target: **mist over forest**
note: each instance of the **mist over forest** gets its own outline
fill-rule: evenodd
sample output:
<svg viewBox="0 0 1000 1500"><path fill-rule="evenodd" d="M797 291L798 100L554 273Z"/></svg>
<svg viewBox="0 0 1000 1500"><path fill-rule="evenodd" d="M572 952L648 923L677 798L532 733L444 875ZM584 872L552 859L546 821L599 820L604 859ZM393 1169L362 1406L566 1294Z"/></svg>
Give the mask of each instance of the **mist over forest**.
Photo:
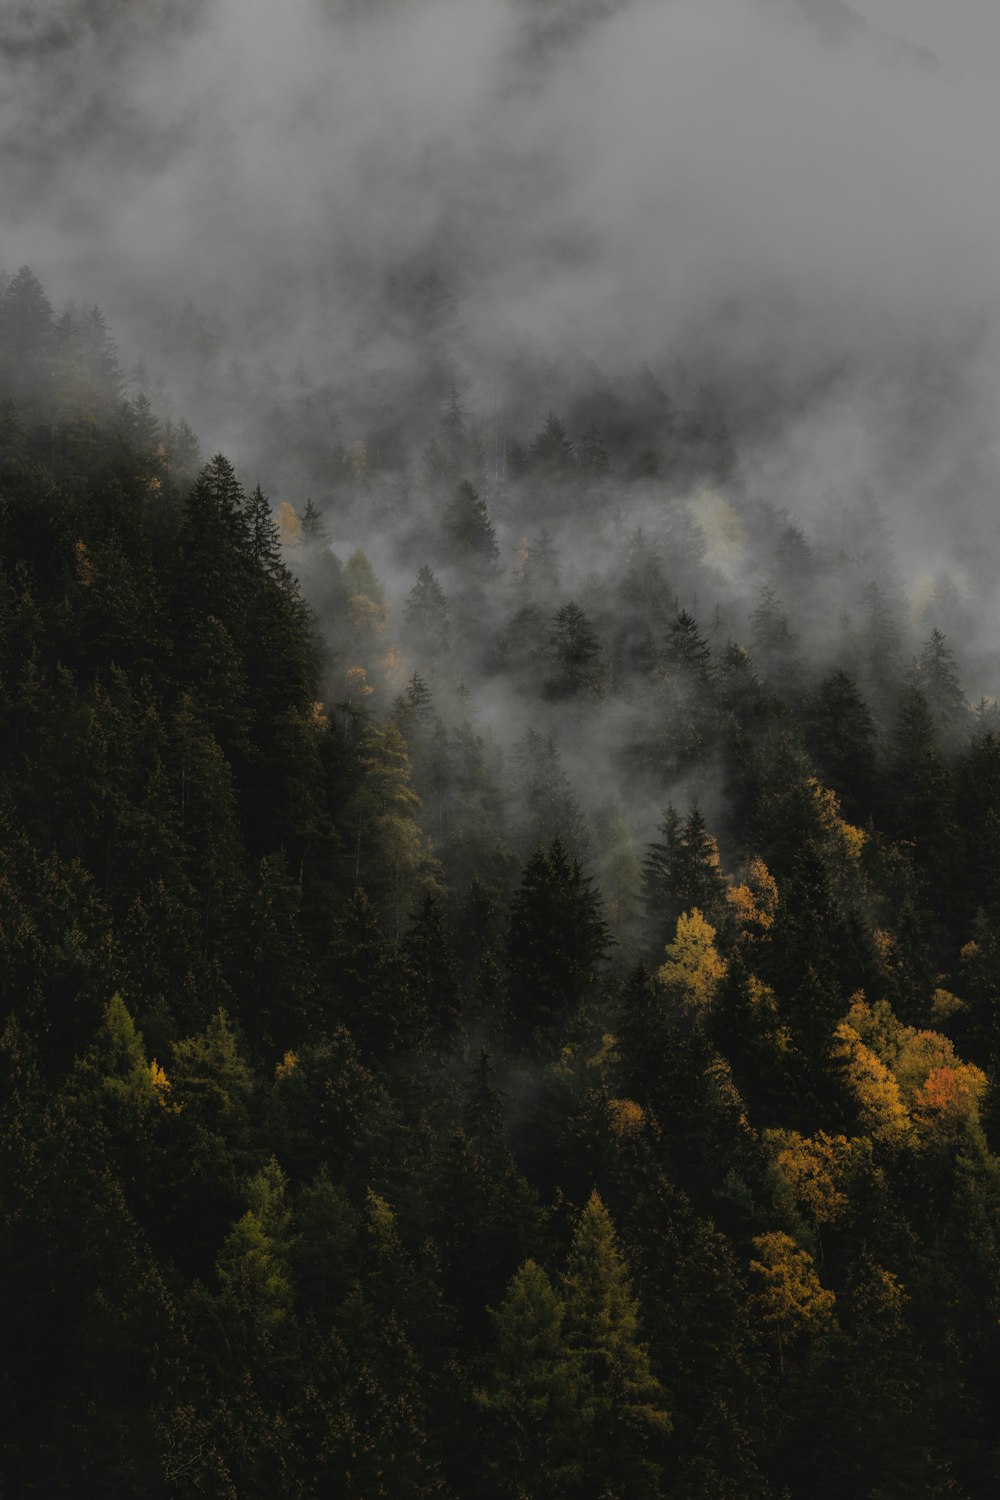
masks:
<svg viewBox="0 0 1000 1500"><path fill-rule="evenodd" d="M836 0L12 0L0 20L0 1111L0 1496L473 1497L484 1500L974 1500L1000 1487L994 1389L1000 1342L1000 548L997 543L1000 212L991 192L996 101L967 74Z"/></svg>

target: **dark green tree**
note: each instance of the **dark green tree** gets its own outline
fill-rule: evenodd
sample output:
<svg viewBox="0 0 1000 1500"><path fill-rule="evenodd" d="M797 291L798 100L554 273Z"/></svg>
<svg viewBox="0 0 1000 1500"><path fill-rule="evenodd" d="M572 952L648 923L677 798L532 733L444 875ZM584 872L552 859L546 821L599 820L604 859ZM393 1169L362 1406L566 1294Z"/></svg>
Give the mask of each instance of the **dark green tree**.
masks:
<svg viewBox="0 0 1000 1500"><path fill-rule="evenodd" d="M441 659L447 652L450 641L450 624L448 600L431 567L425 563L418 571L416 581L407 598L405 609L406 624L416 650L427 662L439 667Z"/></svg>
<svg viewBox="0 0 1000 1500"><path fill-rule="evenodd" d="M611 944L599 896L577 860L569 858L557 837L546 851L539 847L526 865L511 905L506 951L512 1030L515 1039L523 1046L536 1034L555 1040L593 985Z"/></svg>
<svg viewBox="0 0 1000 1500"><path fill-rule="evenodd" d="M469 479L463 479L456 488L442 516L442 525L449 548L456 561L473 570L487 575L495 571L499 554L499 550L493 525L485 502Z"/></svg>
<svg viewBox="0 0 1000 1500"><path fill-rule="evenodd" d="M575 602L569 601L552 618L548 635L548 652L554 671L547 684L549 695L559 699L575 698L584 694L597 694L601 691L600 643L586 615Z"/></svg>

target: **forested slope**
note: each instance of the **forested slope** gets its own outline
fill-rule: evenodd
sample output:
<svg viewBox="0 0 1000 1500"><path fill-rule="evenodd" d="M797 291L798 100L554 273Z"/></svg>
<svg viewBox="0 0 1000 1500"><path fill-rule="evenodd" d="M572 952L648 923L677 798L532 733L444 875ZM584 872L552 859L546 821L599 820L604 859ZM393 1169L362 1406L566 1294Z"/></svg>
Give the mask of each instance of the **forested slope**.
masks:
<svg viewBox="0 0 1000 1500"><path fill-rule="evenodd" d="M459 1497L970 1497L996 1493L1000 1470L994 1415L999 1307L1000 730L991 699L973 709L977 600L942 581L917 612L903 605L888 539L865 506L811 535L748 497L723 415L706 400L678 410L647 373L540 418L521 446L454 392L429 432L340 436L328 418L298 410L301 490L266 497L267 463L286 483L294 410L276 416L261 477L201 456L190 426L157 413L96 309L55 311L30 270L6 278L0 303L0 997L3 1495Z"/></svg>

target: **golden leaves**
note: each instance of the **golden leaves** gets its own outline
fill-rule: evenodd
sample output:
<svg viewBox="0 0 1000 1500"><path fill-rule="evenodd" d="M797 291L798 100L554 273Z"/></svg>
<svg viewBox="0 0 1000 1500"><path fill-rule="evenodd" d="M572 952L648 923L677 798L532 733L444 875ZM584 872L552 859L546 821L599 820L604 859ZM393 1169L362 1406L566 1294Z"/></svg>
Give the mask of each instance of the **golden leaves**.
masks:
<svg viewBox="0 0 1000 1500"><path fill-rule="evenodd" d="M83 587L89 587L93 584L96 574L95 566L89 556L87 545L81 538L74 543L75 570L78 583Z"/></svg>
<svg viewBox="0 0 1000 1500"><path fill-rule="evenodd" d="M860 1146L841 1134L832 1136L820 1130L814 1138L806 1138L794 1131L775 1132L774 1139L777 1145L776 1163L796 1202L806 1210L817 1225L835 1222L848 1206L847 1179Z"/></svg>
<svg viewBox="0 0 1000 1500"><path fill-rule="evenodd" d="M709 1004L713 997L717 986L726 973L726 965L714 946L716 930L704 917L697 907L681 915L677 923L675 940L666 948L666 961L657 972L658 979L682 999L693 1006L701 1008Z"/></svg>
<svg viewBox="0 0 1000 1500"><path fill-rule="evenodd" d="M625 1098L617 1098L608 1100L608 1119L611 1130L616 1136L625 1137L637 1135L642 1131L646 1120L645 1111L636 1101Z"/></svg>
<svg viewBox="0 0 1000 1500"><path fill-rule="evenodd" d="M815 1270L813 1258L786 1233L775 1231L754 1237L752 1242L757 1254L748 1267L756 1283L751 1300L761 1322L774 1336L782 1348L790 1345L800 1337L823 1332L832 1325L836 1299L834 1293L823 1287Z"/></svg>
<svg viewBox="0 0 1000 1500"><path fill-rule="evenodd" d="M745 882L727 889L726 898L746 939L752 942L758 940L773 926L779 899L777 883L760 857L755 856L749 863Z"/></svg>
<svg viewBox="0 0 1000 1500"><path fill-rule="evenodd" d="M287 549L294 549L301 545L302 533L301 523L293 505L286 500L280 505L277 520L278 532L282 546Z"/></svg>

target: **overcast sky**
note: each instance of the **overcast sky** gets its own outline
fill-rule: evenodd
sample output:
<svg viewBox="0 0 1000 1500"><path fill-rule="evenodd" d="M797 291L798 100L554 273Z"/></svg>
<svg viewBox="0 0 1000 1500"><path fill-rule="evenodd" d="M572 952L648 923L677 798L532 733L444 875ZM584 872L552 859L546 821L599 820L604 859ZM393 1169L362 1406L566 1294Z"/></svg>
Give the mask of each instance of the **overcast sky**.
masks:
<svg viewBox="0 0 1000 1500"><path fill-rule="evenodd" d="M433 0L362 8L361 18L333 18L312 0L207 0L200 28L165 42L134 8L110 41L83 33L70 51L13 49L0 56L1 265L33 264L53 291L99 301L150 365L165 357L152 313L190 300L224 330L229 349L292 369L301 357L319 379L334 370L419 379L427 348L413 332L409 290L433 268L455 298L456 357L470 400L486 399L512 356L667 372L680 360L719 383L746 425L763 435L753 455L757 482L806 512L835 486L874 485L922 548L929 528L973 542L991 524L997 489L996 417L1000 406L1000 204L994 191L998 132L996 45L1000 19L975 0L860 0L871 23L938 52L941 68L879 41L830 0L629 0L608 15L574 0L572 25L541 39L536 28L559 9L518 0ZM0 26L38 32L46 6L3 10ZM538 395L541 409L561 402L557 380Z"/></svg>
<svg viewBox="0 0 1000 1500"><path fill-rule="evenodd" d="M855 8L873 24L906 40L934 51L944 63L973 77L995 80L1000 76L1000 7L989 0L854 0Z"/></svg>

